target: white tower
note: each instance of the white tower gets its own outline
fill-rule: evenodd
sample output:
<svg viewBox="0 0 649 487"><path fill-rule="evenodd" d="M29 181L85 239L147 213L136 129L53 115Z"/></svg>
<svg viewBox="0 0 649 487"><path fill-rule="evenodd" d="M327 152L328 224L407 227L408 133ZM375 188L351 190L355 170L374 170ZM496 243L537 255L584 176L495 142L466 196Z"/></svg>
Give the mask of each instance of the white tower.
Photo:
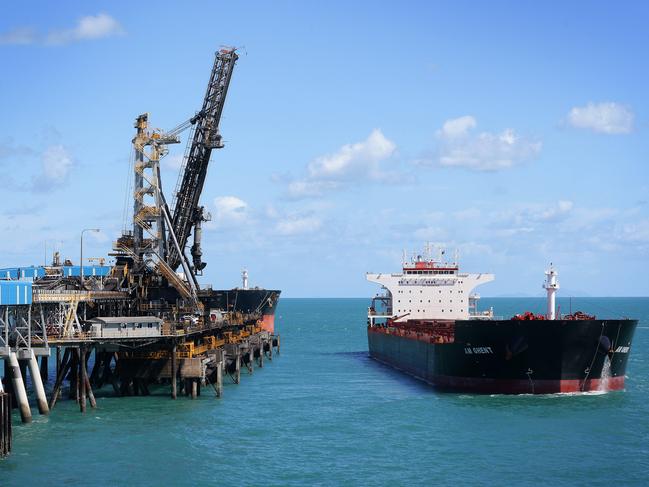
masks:
<svg viewBox="0 0 649 487"><path fill-rule="evenodd" d="M557 278L558 274L551 263L549 269L545 272L546 280L543 286L547 291L547 311L546 318L549 320L556 320L556 300L555 295L560 286Z"/></svg>
<svg viewBox="0 0 649 487"><path fill-rule="evenodd" d="M249 289L248 278L248 273L247 269L243 269L242 272L242 286L244 290L248 290Z"/></svg>

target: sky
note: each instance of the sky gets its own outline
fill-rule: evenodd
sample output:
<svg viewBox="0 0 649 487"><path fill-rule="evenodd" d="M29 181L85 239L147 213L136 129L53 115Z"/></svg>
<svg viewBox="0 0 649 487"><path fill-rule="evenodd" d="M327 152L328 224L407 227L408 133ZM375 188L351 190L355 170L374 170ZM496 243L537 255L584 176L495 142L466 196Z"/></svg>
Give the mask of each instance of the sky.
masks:
<svg viewBox="0 0 649 487"><path fill-rule="evenodd" d="M458 253L462 271L495 273L497 280L478 289L483 296L541 295L545 268L554 262L564 295L649 296L649 72L645 54L649 45L649 5L644 2L310 2L155 2L56 2L26 1L6 7L0 19L0 169L3 179L0 204L0 267L42 264L55 250L78 263L80 230L99 227L100 233L85 233L84 258L106 256L129 221L132 203L128 189L134 118L149 111L151 126L170 130L200 109L214 54L223 45L240 50L220 126L226 147L213 153L201 202L213 216L204 233L204 259L208 264L200 283L223 289L239 285L242 267L249 270L251 284L282 290L285 297L364 297L379 291L365 280L365 272L398 272L403 249L417 252L428 242ZM170 200L184 148L184 140L162 160L164 190Z"/></svg>

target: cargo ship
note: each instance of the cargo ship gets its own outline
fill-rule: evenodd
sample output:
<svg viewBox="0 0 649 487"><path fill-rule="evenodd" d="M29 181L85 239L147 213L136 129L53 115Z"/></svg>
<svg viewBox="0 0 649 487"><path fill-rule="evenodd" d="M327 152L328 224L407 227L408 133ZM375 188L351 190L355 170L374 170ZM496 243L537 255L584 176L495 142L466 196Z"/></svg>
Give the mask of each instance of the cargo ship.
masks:
<svg viewBox="0 0 649 487"><path fill-rule="evenodd" d="M628 357L638 320L622 318L600 319L580 312L557 316L555 294L559 288L558 273L552 265L546 272L547 314L539 315L528 312L506 319L495 319L492 309L480 312L478 308L479 296L472 291L477 287L495 279L493 274L472 274L460 272L456 257L454 262L442 262L444 252L440 251L434 260L429 249L423 255L404 258L402 273L368 273L366 279L382 286L383 293L374 297L368 311L367 335L370 357L418 378L441 390L495 394L542 394L624 390Z"/></svg>
<svg viewBox="0 0 649 487"><path fill-rule="evenodd" d="M270 290L258 287L249 287L249 279L248 272L245 268L242 272L242 286L226 290L209 291L209 307L232 312L238 312L246 315L255 316L259 316L261 323L261 328L271 333L274 333L275 312L281 292L280 290Z"/></svg>

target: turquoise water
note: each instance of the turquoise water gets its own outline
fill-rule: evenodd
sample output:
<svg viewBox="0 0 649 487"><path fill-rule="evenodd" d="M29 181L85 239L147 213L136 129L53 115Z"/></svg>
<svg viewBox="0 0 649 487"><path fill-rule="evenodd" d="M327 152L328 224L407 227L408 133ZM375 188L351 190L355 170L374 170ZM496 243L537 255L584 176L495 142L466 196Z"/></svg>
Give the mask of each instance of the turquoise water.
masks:
<svg viewBox="0 0 649 487"><path fill-rule="evenodd" d="M277 328L282 338L282 354L248 377L244 371L241 385L226 383L223 399L217 400L207 388L196 402L184 397L172 402L164 388L149 397L112 398L108 387L98 401L99 407L82 417L73 401L61 401L49 417L37 417L31 425L21 425L15 412L14 453L0 463L0 485L255 485L426 485L456 483L478 485L648 485L649 472L649 298L573 298L572 307L604 317L625 315L641 319L628 365L627 391L602 395L560 396L483 396L443 393L368 359L365 329L367 299L283 299L278 310ZM481 307L494 306L496 314L507 315L525 310L542 311L543 299L483 299ZM562 311L568 312L568 300L561 300Z"/></svg>

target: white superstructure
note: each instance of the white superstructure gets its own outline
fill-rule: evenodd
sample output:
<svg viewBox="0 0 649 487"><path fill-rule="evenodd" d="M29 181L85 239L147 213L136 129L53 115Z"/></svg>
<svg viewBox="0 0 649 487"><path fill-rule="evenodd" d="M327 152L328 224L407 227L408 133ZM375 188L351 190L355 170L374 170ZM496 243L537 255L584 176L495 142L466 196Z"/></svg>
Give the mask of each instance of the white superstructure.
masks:
<svg viewBox="0 0 649 487"><path fill-rule="evenodd" d="M559 288L558 275L551 262L549 269L545 272L546 280L542 286L547 290L547 309L546 318L549 320L556 320L556 292Z"/></svg>
<svg viewBox="0 0 649 487"><path fill-rule="evenodd" d="M410 259L404 258L402 272L389 274L381 273L366 273L367 280L382 285L386 295L375 298L369 314L371 320L378 318L391 318L395 321L420 320L457 320L473 318L488 318L492 316L490 312L479 314L475 311L478 295L472 294L473 288L491 281L495 278L493 274L469 274L460 272L456 255L455 262L442 262L444 252L440 250L437 261L432 259L430 249L427 249L426 256L418 255ZM380 310L375 303L382 305Z"/></svg>

